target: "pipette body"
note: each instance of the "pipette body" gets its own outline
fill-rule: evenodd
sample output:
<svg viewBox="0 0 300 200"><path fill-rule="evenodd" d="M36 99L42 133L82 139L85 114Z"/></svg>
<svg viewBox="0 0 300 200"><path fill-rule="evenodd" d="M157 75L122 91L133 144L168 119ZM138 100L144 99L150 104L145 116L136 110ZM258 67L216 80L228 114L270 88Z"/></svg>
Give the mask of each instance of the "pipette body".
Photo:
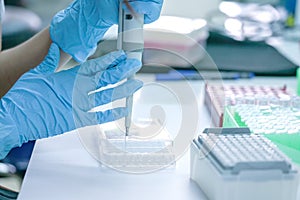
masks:
<svg viewBox="0 0 300 200"><path fill-rule="evenodd" d="M134 58L142 61L142 56L144 45L143 29L144 21L144 15L136 13L132 13L127 9L123 9L122 2L121 0L119 10L119 22L118 35L117 48L120 50L124 50L128 58ZM129 134L131 124L133 100L133 96L132 95L126 98L126 106L128 109L128 114L125 118L125 139ZM134 79L134 76L128 78L127 80Z"/></svg>

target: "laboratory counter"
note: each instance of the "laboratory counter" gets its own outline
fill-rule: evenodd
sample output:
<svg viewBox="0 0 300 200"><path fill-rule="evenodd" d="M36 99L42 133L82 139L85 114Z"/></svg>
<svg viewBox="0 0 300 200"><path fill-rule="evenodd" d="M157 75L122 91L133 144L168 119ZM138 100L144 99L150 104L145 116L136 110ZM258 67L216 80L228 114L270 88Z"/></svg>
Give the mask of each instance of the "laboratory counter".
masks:
<svg viewBox="0 0 300 200"><path fill-rule="evenodd" d="M164 169L151 173L134 174L120 172L106 167L100 164L94 156L98 150L98 143L94 141L97 134L92 127L88 127L80 130L80 135L77 130L58 136L37 141L25 176L18 199L23 200L29 199L34 200L61 199L65 200L86 199L121 199L125 200L156 199L168 199L179 200L186 199L191 200L208 199L195 182L190 179L190 166L189 145L182 149L181 156L178 157L176 164ZM139 106L143 106L147 109L158 104L166 111L167 126L171 132L176 132L180 127L178 120L184 121L189 126L194 126L195 119L182 119L178 118L184 110L192 108L198 112L197 125L194 130L196 134L202 132L204 128L213 126L208 112L204 104L204 90L205 82L200 80L188 81L173 81L155 82L153 74L138 74L137 78L144 81L146 88L142 93ZM245 79L222 81L225 83L247 85L253 84L264 85L285 85L292 90L296 89L297 82L295 77L257 77L250 79ZM89 140L85 138L79 137L84 132ZM85 140L84 144L81 142Z"/></svg>

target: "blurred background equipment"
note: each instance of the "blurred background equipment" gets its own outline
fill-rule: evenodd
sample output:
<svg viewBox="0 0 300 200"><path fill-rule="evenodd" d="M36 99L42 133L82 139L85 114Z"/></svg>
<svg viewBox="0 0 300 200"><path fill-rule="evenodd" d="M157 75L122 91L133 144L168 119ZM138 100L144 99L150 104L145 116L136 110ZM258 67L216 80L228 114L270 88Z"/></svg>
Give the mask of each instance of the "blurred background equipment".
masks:
<svg viewBox="0 0 300 200"><path fill-rule="evenodd" d="M218 11L212 12L208 15L209 26L211 31L219 33L229 37L238 41L263 41L273 36L281 35L280 34L283 30L285 21L287 17L286 11L281 7L277 8L269 4L260 4L228 2L225 1L220 4Z"/></svg>
<svg viewBox="0 0 300 200"><path fill-rule="evenodd" d="M51 21L53 15L60 10L66 7L72 0L53 0L49 1L45 0L5 0L6 9L5 18L2 25L2 34L3 40L2 39L3 46L2 44L3 50L17 45L25 41L31 37L42 29L49 25Z"/></svg>
<svg viewBox="0 0 300 200"><path fill-rule="evenodd" d="M215 65L216 65L219 71L234 71L255 73L257 75L295 75L297 67L297 65L283 54L275 47L269 44L269 39L274 39L281 38L284 30L286 32L285 22L287 15L283 2L270 1L257 4L250 1L237 2L235 1L221 1L189 0L186 2L165 0L163 6L162 15L158 21L145 26L145 49L143 59L144 66L140 72L167 72L171 68L179 68L203 70L216 70ZM100 56L115 49L116 27L115 30L111 29L104 39L99 45L94 57ZM196 27L199 20L205 21L205 25ZM203 56L204 48L210 56ZM203 13L202 9L207 9ZM190 45L192 40L194 45ZM211 60L213 60L215 64L212 64ZM203 48L194 48L196 46Z"/></svg>
<svg viewBox="0 0 300 200"><path fill-rule="evenodd" d="M274 5L270 4L242 2L244 3L229 1L222 1L217 10L213 11L207 15L207 19L210 32L210 36L208 40L207 51L217 65L219 70L228 71L248 71L253 72L257 75L274 75L278 76L295 75L296 73L297 65L280 52L277 46L272 44L271 40L280 41L285 34L287 27L285 26L287 18L287 12L285 7L280 2Z"/></svg>
<svg viewBox="0 0 300 200"><path fill-rule="evenodd" d="M6 11L5 12L4 18L2 24L2 45L3 49L7 49L15 46L27 40L42 29L41 28L42 23L40 17L33 12L25 8L14 6L5 6Z"/></svg>

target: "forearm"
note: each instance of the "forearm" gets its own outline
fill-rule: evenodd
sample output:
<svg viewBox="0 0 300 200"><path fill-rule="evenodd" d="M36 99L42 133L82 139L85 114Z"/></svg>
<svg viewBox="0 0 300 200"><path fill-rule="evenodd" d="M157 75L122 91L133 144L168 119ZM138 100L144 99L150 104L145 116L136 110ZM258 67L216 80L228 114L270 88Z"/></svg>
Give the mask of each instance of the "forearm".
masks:
<svg viewBox="0 0 300 200"><path fill-rule="evenodd" d="M51 43L52 42L50 38L49 32L49 28L46 28L40 32L27 41L11 49L5 50L0 53L0 97L2 97L11 87L18 79L24 73L40 64L42 62L48 51ZM67 56L64 54L61 59L62 64L69 60L71 56Z"/></svg>

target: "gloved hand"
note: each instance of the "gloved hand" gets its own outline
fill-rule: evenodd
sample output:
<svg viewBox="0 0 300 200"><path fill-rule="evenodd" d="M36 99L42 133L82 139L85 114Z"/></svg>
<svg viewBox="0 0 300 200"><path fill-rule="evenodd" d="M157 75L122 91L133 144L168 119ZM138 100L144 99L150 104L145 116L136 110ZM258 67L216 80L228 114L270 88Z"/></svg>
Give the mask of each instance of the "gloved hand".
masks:
<svg viewBox="0 0 300 200"><path fill-rule="evenodd" d="M50 35L53 42L59 45L62 50L69 54L78 62L83 62L96 51L97 44L111 26L118 23L119 0L76 0L67 8L57 13L53 18L50 27ZM145 23L149 23L155 21L159 17L162 6L163 0L136 0L129 3L137 13L145 14ZM126 8L125 4L123 8Z"/></svg>
<svg viewBox="0 0 300 200"><path fill-rule="evenodd" d="M89 112L92 108L109 103L117 99L123 98L133 94L138 89L142 86L142 82L137 80L130 80L109 89L102 88L108 85L117 83L122 80L132 75L138 71L141 65L140 61L133 59L127 59L123 51L113 52L104 56L84 63L71 69L54 73L59 61L59 49L57 45L52 44L48 54L44 61L37 67L24 74L16 83L12 88L0 101L0 160L8 153L10 149L28 141L56 135L82 127L102 123L119 119L127 115L127 110L124 106L100 112ZM97 89L101 91L94 93L89 93Z"/></svg>

